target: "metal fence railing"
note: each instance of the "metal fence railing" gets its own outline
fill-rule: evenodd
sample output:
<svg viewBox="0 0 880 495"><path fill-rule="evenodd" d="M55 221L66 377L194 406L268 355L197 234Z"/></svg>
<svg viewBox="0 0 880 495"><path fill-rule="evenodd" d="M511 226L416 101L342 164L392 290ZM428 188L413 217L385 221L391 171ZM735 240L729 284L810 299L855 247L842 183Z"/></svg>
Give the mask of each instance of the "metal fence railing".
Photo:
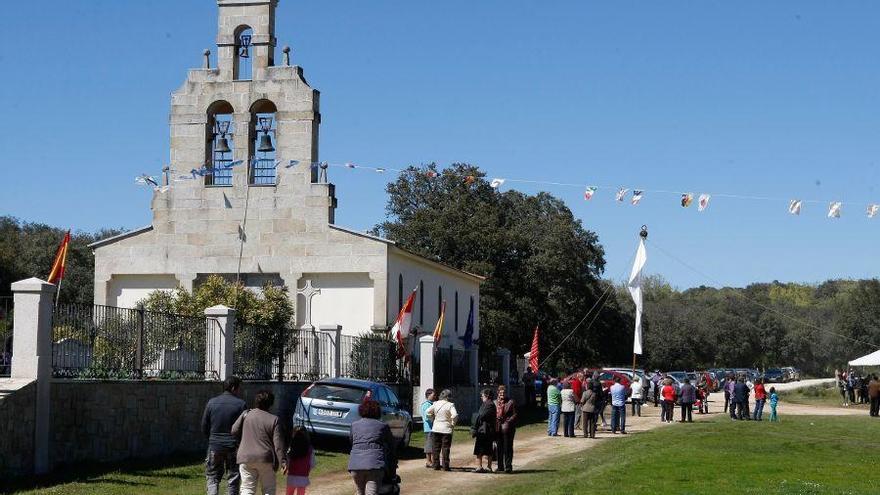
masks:
<svg viewBox="0 0 880 495"><path fill-rule="evenodd" d="M340 336L340 357L341 361L340 370L343 376L354 378L392 383L399 383L405 381L413 382L409 374L409 366L406 359L397 359L397 343L382 335L371 335L367 334L359 337L344 335Z"/></svg>
<svg viewBox="0 0 880 495"><path fill-rule="evenodd" d="M477 350L473 349L457 349L451 347L442 347L435 350L434 363L434 375L435 387L445 387L457 385L471 385L470 367L471 354Z"/></svg>
<svg viewBox="0 0 880 495"><path fill-rule="evenodd" d="M233 366L233 373L245 380L275 380L279 381L314 380L331 375L331 355L332 343L328 334L306 330L271 327L244 323L236 328L235 335Z"/></svg>
<svg viewBox="0 0 880 495"><path fill-rule="evenodd" d="M61 378L122 379L194 379L217 378L218 371L214 358L215 353L207 342L207 336L217 320L148 311L97 305L59 304L54 311L52 337L52 356L53 376Z"/></svg>

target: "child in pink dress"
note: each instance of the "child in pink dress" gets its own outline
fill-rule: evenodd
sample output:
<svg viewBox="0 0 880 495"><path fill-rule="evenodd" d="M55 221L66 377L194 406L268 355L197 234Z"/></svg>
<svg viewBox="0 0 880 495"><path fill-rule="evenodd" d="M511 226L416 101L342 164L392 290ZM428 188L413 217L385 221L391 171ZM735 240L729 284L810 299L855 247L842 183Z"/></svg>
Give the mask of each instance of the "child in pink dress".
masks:
<svg viewBox="0 0 880 495"><path fill-rule="evenodd" d="M287 485L286 495L305 495L306 489L309 485L309 474L316 464L316 459L309 435L305 428L298 426L293 429L287 461Z"/></svg>

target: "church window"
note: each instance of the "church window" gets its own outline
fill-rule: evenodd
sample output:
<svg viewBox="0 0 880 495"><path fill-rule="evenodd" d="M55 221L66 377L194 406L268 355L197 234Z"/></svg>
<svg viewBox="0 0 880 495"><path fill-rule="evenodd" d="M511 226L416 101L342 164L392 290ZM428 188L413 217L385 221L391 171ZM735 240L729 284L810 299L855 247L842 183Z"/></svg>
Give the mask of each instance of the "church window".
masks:
<svg viewBox="0 0 880 495"><path fill-rule="evenodd" d="M250 148L252 160L249 169L249 183L253 185L275 185L276 171L276 128L277 124L276 117L277 108L270 100L259 100L251 106L250 133Z"/></svg>
<svg viewBox="0 0 880 495"><path fill-rule="evenodd" d="M458 291L456 291L455 294L455 300L454 317L455 321L454 325L454 329L456 333L457 334L459 330L459 298Z"/></svg>
<svg viewBox="0 0 880 495"><path fill-rule="evenodd" d="M442 286L438 286L438 318L439 318L442 312L442 307L443 295Z"/></svg>
<svg viewBox="0 0 880 495"><path fill-rule="evenodd" d="M235 30L235 47L233 71L233 76L235 80L252 80L252 44L253 30L248 26L241 26Z"/></svg>
<svg viewBox="0 0 880 495"><path fill-rule="evenodd" d="M419 324L424 326L424 285L423 281L420 281L419 288L419 314L420 312L419 319Z"/></svg>
<svg viewBox="0 0 880 495"><path fill-rule="evenodd" d="M403 278L402 274L399 274L398 281L398 296L399 304L398 313L402 310L404 301L403 300Z"/></svg>
<svg viewBox="0 0 880 495"><path fill-rule="evenodd" d="M232 168L228 166L233 160L234 144L232 137L233 133L233 108L228 102L220 100L210 105L207 112L206 139L206 166L213 171L205 176L205 184L213 186L232 186Z"/></svg>

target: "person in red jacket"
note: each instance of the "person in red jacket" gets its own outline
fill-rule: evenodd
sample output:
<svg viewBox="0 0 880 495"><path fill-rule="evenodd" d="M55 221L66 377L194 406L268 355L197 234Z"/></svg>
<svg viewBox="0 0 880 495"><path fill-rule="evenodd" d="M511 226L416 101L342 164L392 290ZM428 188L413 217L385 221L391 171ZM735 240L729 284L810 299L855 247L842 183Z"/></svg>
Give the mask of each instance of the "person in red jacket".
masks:
<svg viewBox="0 0 880 495"><path fill-rule="evenodd" d="M290 444L290 448L287 455L287 459L286 472L287 476L286 495L305 495L306 489L309 485L309 474L316 464L316 457L307 430L299 425L293 429Z"/></svg>
<svg viewBox="0 0 880 495"><path fill-rule="evenodd" d="M676 400L676 391L672 383L672 379L668 378L663 383L661 393L663 401L662 408L662 421L668 423L672 423Z"/></svg>
<svg viewBox="0 0 880 495"><path fill-rule="evenodd" d="M762 421L762 414L764 405L766 401L767 397L766 391L763 383L763 379L758 378L755 385L753 390L755 398L755 407L753 416L754 420L758 421Z"/></svg>

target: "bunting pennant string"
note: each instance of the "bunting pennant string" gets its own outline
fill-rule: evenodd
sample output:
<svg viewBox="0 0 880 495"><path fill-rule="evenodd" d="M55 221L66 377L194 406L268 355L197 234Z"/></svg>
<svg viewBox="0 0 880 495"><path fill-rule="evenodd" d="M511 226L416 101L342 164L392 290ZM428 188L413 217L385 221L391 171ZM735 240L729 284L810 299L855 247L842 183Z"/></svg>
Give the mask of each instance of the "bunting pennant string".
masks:
<svg viewBox="0 0 880 495"><path fill-rule="evenodd" d="M711 198L721 198L754 201L786 202L791 215L799 216L804 203L819 204L828 204L827 218L840 218L844 204L854 204L854 202L836 200L831 202L815 199L796 199L713 192L700 194L697 199L697 210L702 213L707 209ZM574 187L582 189L584 201L591 201L599 190L615 190L614 200L622 204L631 189L625 187L602 185L592 185L586 186L582 183L571 183L539 180L508 178L492 178L488 185L496 190L506 183L531 184L545 186ZM192 169L186 174L174 169L166 169L173 173L170 177L174 182L187 181L213 174L215 170L225 170L238 166L245 161L239 160L212 168L207 163L197 169ZM639 204L646 193L674 194L680 196L680 207L687 208L693 204L695 197L694 192L653 189L633 189L629 202L634 206ZM314 162L310 166L323 168L334 167L355 170L366 170L381 174L388 172L398 174L411 171L412 167L404 169L388 167L371 167L348 162L337 164L325 162ZM431 179L449 175L448 171L437 171L432 168L415 171ZM145 174L135 179L138 184L155 187L159 180ZM880 204L868 203L866 213L868 218L874 218L880 211ZM478 175L467 175L459 177L466 186L477 183ZM302 162L290 159L283 168L293 168ZM276 160L275 167L281 164L282 160Z"/></svg>
<svg viewBox="0 0 880 495"><path fill-rule="evenodd" d="M631 204L636 207L640 202L643 196L643 191L641 190L634 190L633 193L631 200Z"/></svg>
<svg viewBox="0 0 880 495"><path fill-rule="evenodd" d="M832 202L829 206L828 218L840 218L841 213L841 209L842 203L840 202Z"/></svg>
<svg viewBox="0 0 880 495"><path fill-rule="evenodd" d="M597 188L592 186L588 186L585 191L584 194L584 199L588 201L592 198L595 193L597 189Z"/></svg>
<svg viewBox="0 0 880 495"><path fill-rule="evenodd" d="M681 202L680 200L681 207L686 208L687 208L692 204L693 200L693 194L691 193L683 193L681 196Z"/></svg>
<svg viewBox="0 0 880 495"><path fill-rule="evenodd" d="M707 194L702 194L699 196L698 203L698 212L702 212L708 207L710 198L711 198L711 195Z"/></svg>

